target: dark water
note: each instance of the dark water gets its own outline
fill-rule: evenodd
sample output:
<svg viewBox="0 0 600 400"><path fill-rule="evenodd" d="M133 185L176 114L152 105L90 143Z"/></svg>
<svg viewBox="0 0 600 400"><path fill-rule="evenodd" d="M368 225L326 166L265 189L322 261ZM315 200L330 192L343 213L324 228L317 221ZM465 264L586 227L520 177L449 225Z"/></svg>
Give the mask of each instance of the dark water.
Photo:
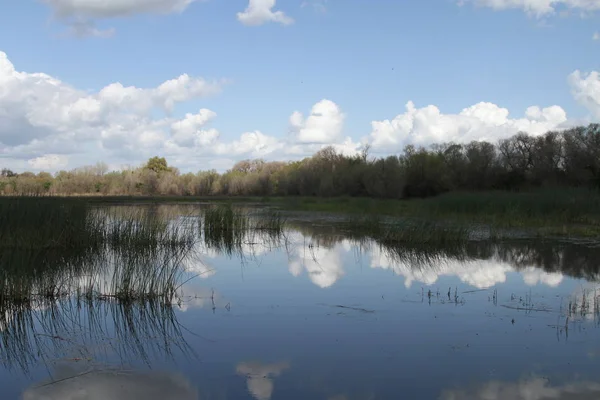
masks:
<svg viewBox="0 0 600 400"><path fill-rule="evenodd" d="M600 250L590 245L520 241L495 244L473 242L461 248L443 249L413 247L392 251L373 243L348 238L347 233L306 218L289 225L285 241L275 244L259 235L246 239L241 250L228 255L200 244L195 254L182 260L189 278L171 307L158 304L117 304L108 300L92 306L70 299L28 310L7 310L0 331L2 339L1 399L142 399L146 400L173 399L313 399L336 400L399 399L489 400L600 399L600 335L597 296Z"/></svg>

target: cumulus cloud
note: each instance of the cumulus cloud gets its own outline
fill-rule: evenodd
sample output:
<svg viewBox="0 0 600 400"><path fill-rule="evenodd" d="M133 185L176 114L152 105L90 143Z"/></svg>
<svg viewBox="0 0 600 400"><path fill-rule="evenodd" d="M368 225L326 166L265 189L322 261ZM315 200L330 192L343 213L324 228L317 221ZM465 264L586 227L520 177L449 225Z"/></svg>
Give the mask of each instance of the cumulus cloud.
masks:
<svg viewBox="0 0 600 400"><path fill-rule="evenodd" d="M451 142L463 143L475 140L486 140L494 142L499 139L509 137L521 130L533 135L539 135L556 128L567 121L566 112L560 107L556 105L544 108L533 106L526 109L524 118L509 118L509 110L488 102L481 102L470 107L463 109L459 114L443 114L438 107L431 105L418 109L410 100L406 105L406 111L391 120L373 121L369 140L375 150L385 151L401 150L406 144L425 145L443 142Z"/></svg>
<svg viewBox="0 0 600 400"><path fill-rule="evenodd" d="M0 131L0 139L4 144L7 135L17 135L18 141L38 137L32 132L49 133L62 133L75 130L83 131L87 129L96 130L99 126L124 125L136 118L149 117L149 113L158 107L168 112L178 103L218 93L222 84L183 74L176 78L166 81L154 88L140 88L124 85L118 82L107 85L97 93L91 94L78 90L59 80L43 73L35 73L17 72L5 53L0 52L0 108L7 111L3 118L20 120L24 124L18 133Z"/></svg>
<svg viewBox="0 0 600 400"><path fill-rule="evenodd" d="M105 19L134 16L140 14L167 14L183 12L191 4L197 0L106 0L102 1L92 0L40 0L51 8L56 19L61 21L69 26L69 33L74 36L81 37L89 36L104 37L109 37L113 36L115 32L114 27L102 30L95 27L95 21Z"/></svg>
<svg viewBox="0 0 600 400"><path fill-rule="evenodd" d="M268 22L275 22L284 25L288 25L293 24L294 20L281 11L275 11L273 10L276 4L276 0L249 0L248 6L246 8L243 12L238 12L237 17L238 21L247 26L257 26L262 25Z"/></svg>
<svg viewBox="0 0 600 400"><path fill-rule="evenodd" d="M560 10L571 10L583 12L592 12L600 10L600 0L459 0L457 4L462 5L469 3L483 7L488 7L497 10L521 9L531 16L541 17L555 14Z"/></svg>
<svg viewBox="0 0 600 400"><path fill-rule="evenodd" d="M239 139L229 143L220 143L215 149L216 154L223 155L232 155L236 156L246 154L255 157L261 157L283 147L284 143L277 138L266 135L259 131L244 132Z"/></svg>
<svg viewBox="0 0 600 400"><path fill-rule="evenodd" d="M292 132L295 136L296 141L300 143L329 143L336 142L340 137L343 127L345 116L338 105L332 101L327 99L323 99L315 104L312 108L309 116L306 119L301 112L296 111L291 115L289 120Z"/></svg>
<svg viewBox="0 0 600 400"><path fill-rule="evenodd" d="M588 400L597 399L600 395L600 383L592 382L579 382L569 383L559 386L553 386L547 379L535 377L518 382L513 382L491 381L480 386L469 389L457 389L447 390L442 393L440 397L443 400L475 400L479 399L492 400L549 400L553 399L578 400Z"/></svg>
<svg viewBox="0 0 600 400"><path fill-rule="evenodd" d="M595 118L600 118L600 73L596 71L593 71L587 74L583 73L577 69L569 76L568 80L575 100L590 111Z"/></svg>
<svg viewBox="0 0 600 400"><path fill-rule="evenodd" d="M218 137L218 131L214 130L203 130L202 127L217 116L215 112L208 109L201 109L197 114L187 113L183 119L176 121L171 124L172 137L174 142L180 146L208 145L215 141Z"/></svg>
<svg viewBox="0 0 600 400"><path fill-rule="evenodd" d="M305 139L312 135L323 135L314 143L296 143L294 138L289 139L271 136L259 130L247 131L231 141L222 141L220 132L209 125L218 117L215 111L202 108L178 118L171 117L179 106L196 99L218 94L226 81L212 81L184 74L153 87L141 88L117 82L109 84L93 93L76 88L47 74L18 71L5 53L0 52L0 149L4 166L18 170L47 166L51 170L61 169L68 158L70 167L101 160L113 165L140 163L150 156L162 153L180 167L198 169L198 157L204 157L203 164L223 168L231 165L240 158L259 157L284 159L309 155L330 144L343 154L355 154L361 145L348 138L340 140L343 116L335 102L322 101L314 105L310 116L298 122L301 127L300 137Z"/></svg>
<svg viewBox="0 0 600 400"><path fill-rule="evenodd" d="M137 164L154 155L164 155L183 170L198 170L201 156L203 169L216 166L222 170L241 158L262 157L269 159L295 159L308 156L329 145L345 155L356 155L367 142L376 152L389 153L400 151L406 144L426 145L446 141L465 142L482 139L493 141L524 131L536 135L571 124L564 110L557 105L543 108L536 106L529 107L521 118L512 118L508 110L494 104L482 102L466 108L457 114L443 114L434 104L418 109L411 101L407 104L406 111L389 120L373 121L371 132L359 141L343 136L345 115L339 105L328 99L318 101L307 116L296 110L290 117L291 134L287 138L273 136L260 130L248 130L232 140L223 141L220 131L210 126L217 117L216 111L200 108L176 118L173 114L189 102L220 93L227 80L206 80L185 73L152 87L142 88L118 82L111 83L94 92L84 91L47 74L18 71L5 53L0 52L0 153L4 166L18 171L46 164L51 169L63 168L66 159L71 168L101 160L112 165ZM576 70L568 78L575 99L596 117L600 117L600 75L595 71L585 74Z"/></svg>
<svg viewBox="0 0 600 400"><path fill-rule="evenodd" d="M43 171L54 170L64 168L68 165L68 157L64 155L49 154L43 156L37 157L33 159L28 160L29 165L35 170L39 171Z"/></svg>
<svg viewBox="0 0 600 400"><path fill-rule="evenodd" d="M125 17L143 13L166 14L179 12L183 11L196 0L106 0L102 1L92 0L41 0L51 7L57 17L62 18L89 18L96 19L120 17Z"/></svg>
<svg viewBox="0 0 600 400"><path fill-rule="evenodd" d="M62 81L43 73L30 73L17 71L4 52L0 52L0 147L5 158L20 158L31 159L30 165L37 168L46 165L51 168L62 166L65 158L52 155L80 151L88 145L97 145L101 150L136 151L163 145L168 138L180 143L196 142L201 145L211 142L218 135L213 131L204 132L198 129L215 117L215 113L203 108L196 114L188 114L179 121L168 116L178 104L194 99L212 95L220 92L223 82L211 81L183 74L176 78L168 80L153 88L142 88L126 86L119 82L110 84L95 93L90 93L77 89ZM161 109L166 117L155 117Z"/></svg>

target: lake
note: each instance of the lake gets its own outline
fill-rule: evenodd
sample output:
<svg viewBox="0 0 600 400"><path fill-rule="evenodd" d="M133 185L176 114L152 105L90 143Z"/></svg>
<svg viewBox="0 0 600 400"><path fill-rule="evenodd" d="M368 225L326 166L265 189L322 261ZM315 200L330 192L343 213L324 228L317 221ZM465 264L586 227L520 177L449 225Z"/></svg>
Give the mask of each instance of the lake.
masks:
<svg viewBox="0 0 600 400"><path fill-rule="evenodd" d="M286 213L283 231L273 234L267 229L242 232L228 231L216 239L205 228L185 252L153 252L132 258L127 246L119 250L101 248L103 269L84 255L71 258L52 253L30 262L42 263L48 271L41 279L69 288L62 296L34 302L2 298L3 310L0 314L0 384L3 399L51 400L58 399L230 399L285 400L304 399L347 400L396 399L487 400L600 399L600 376L597 368L600 355L599 246L593 242L533 240L474 241L442 246L411 244L391 247L361 235L337 218L314 214ZM155 287L149 271L170 271L171 266L180 272L167 274L178 281L170 303L141 298L122 300L113 280L147 279L146 287ZM195 206L161 206L135 207L190 226L203 226ZM17 265L25 259L17 250L3 250L2 265ZM132 206L112 206L113 216L131 211ZM137 265L125 274L122 265Z"/></svg>

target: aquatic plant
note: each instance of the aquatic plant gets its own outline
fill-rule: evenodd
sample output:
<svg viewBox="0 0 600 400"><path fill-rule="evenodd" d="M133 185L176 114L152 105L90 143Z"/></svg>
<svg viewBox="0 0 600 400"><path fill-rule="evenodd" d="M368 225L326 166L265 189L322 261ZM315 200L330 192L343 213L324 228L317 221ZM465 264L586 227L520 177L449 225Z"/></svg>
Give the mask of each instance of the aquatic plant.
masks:
<svg viewBox="0 0 600 400"><path fill-rule="evenodd" d="M222 204L204 209L201 217L202 221L201 226L203 240L207 247L230 256L234 254L244 254L244 247L249 248L258 243L272 247L278 247L284 238L285 219L279 211L269 210L265 212L252 213L248 210L228 204Z"/></svg>
<svg viewBox="0 0 600 400"><path fill-rule="evenodd" d="M463 243L469 239L470 232L468 228L459 224L455 224L436 222L429 220L407 219L386 219L376 216L363 216L361 217L352 217L344 224L347 228L346 232L356 236L360 236L367 237L374 240L379 243L388 245L414 243L425 245L441 245Z"/></svg>

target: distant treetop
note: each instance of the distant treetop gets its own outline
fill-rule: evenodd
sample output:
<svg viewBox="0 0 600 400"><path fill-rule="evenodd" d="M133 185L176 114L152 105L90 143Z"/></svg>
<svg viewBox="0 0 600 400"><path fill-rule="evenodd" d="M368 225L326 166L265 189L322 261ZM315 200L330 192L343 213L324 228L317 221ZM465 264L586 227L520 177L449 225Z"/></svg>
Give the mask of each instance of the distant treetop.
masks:
<svg viewBox="0 0 600 400"><path fill-rule="evenodd" d="M170 167L169 169L166 159L163 157L161 157L156 156L151 158L147 161L145 168L153 171L157 173L170 171Z"/></svg>

